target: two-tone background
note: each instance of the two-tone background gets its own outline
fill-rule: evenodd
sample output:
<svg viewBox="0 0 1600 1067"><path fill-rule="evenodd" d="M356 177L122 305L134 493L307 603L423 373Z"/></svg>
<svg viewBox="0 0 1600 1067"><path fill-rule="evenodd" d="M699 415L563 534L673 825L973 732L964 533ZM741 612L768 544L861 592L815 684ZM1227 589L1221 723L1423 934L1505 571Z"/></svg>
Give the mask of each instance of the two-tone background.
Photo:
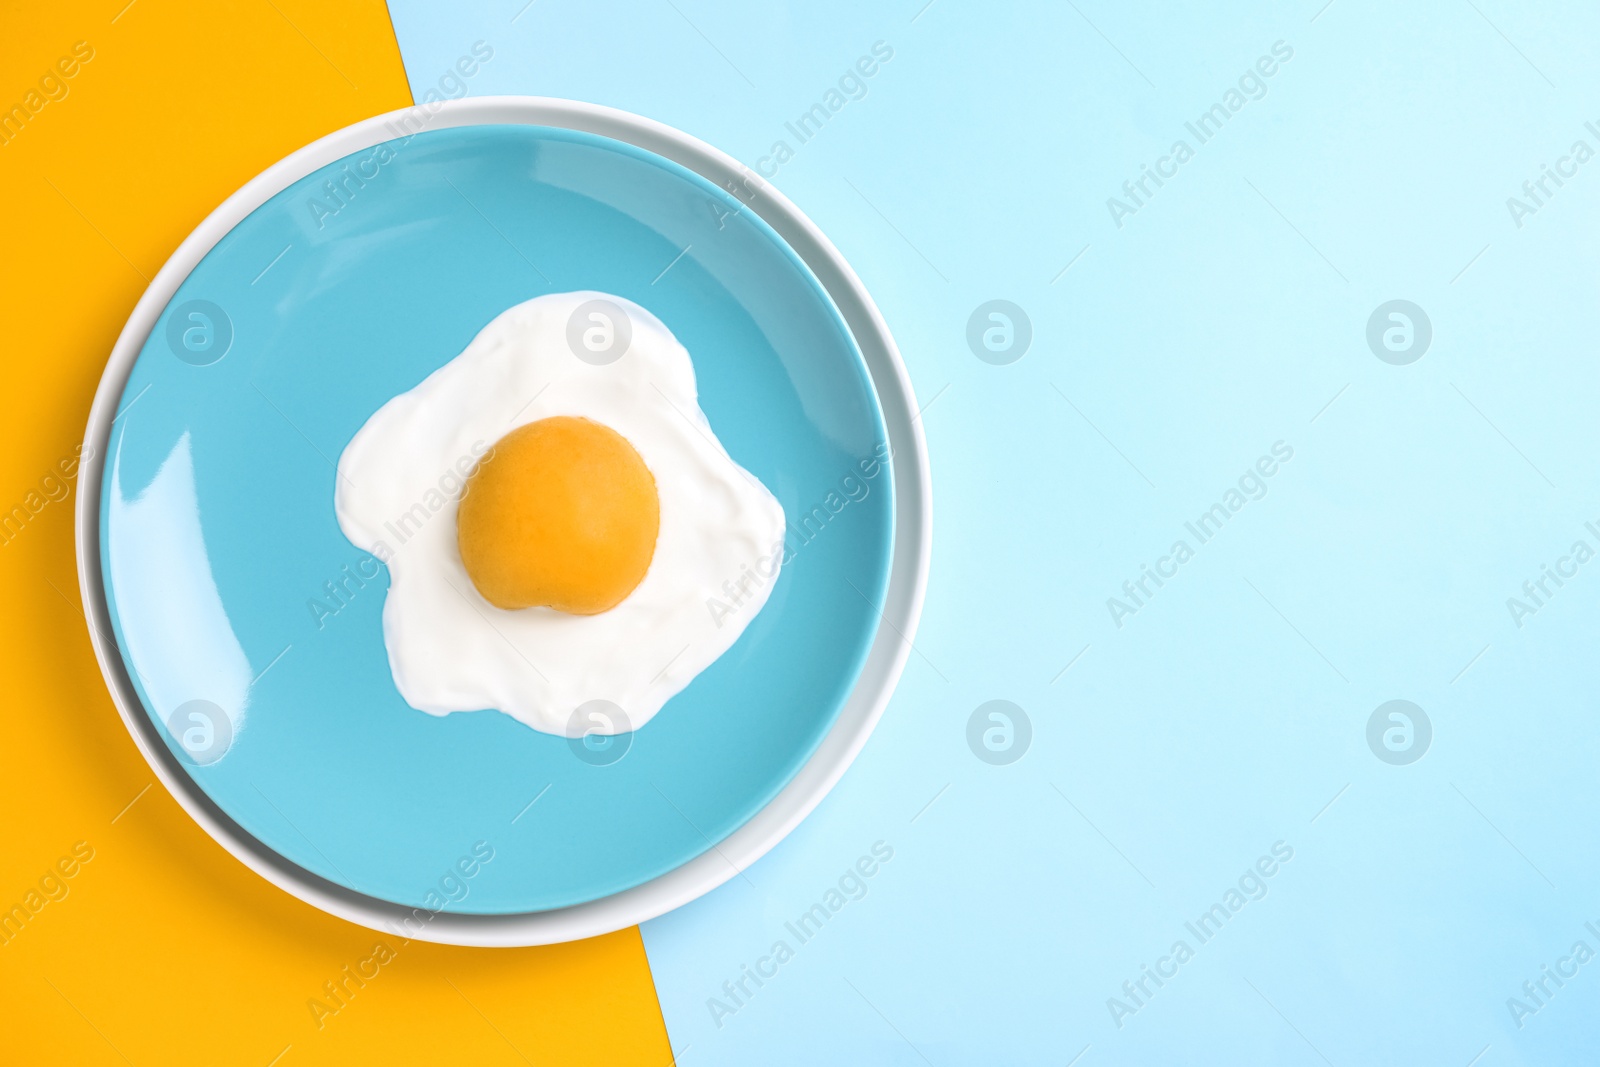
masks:
<svg viewBox="0 0 1600 1067"><path fill-rule="evenodd" d="M5 254L0 257L0 513L24 512L0 537L5 732L0 747L0 903L44 902L0 949L0 1061L23 1063L663 1063L1436 1064L1466 1067L1593 1062L1600 1054L1600 790L1596 790L1600 497L1592 437L1600 391L1594 340L1600 188L1600 17L1589 6L1480 0L1158 5L932 2L757 5L708 0L475 4L113 1L6 12L0 48L1 151ZM935 474L935 559L923 626L901 686L871 743L838 788L785 844L717 892L638 931L551 949L471 950L402 942L327 917L263 883L203 835L153 781L103 691L76 600L70 462L106 355L146 282L189 230L245 180L310 139L412 100L505 92L569 97L635 110L716 144L774 182L827 232L877 296L915 381ZM382 941L394 957L330 1016L308 1007ZM493 54L464 76L456 61L481 44Z"/></svg>

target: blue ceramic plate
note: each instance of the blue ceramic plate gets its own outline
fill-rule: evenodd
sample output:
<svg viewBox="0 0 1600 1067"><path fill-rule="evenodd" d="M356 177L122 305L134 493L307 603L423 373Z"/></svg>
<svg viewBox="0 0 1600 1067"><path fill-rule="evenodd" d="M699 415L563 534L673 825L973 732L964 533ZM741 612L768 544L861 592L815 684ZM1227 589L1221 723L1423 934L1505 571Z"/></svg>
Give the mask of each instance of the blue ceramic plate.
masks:
<svg viewBox="0 0 1600 1067"><path fill-rule="evenodd" d="M808 760L851 690L875 633L891 561L894 505L882 418L861 353L824 288L785 243L738 200L677 164L615 140L551 127L489 125L430 131L355 154L295 182L239 222L183 281L142 348L117 407L100 489L100 557L114 638L146 712L206 795L244 830L288 860L344 888L398 904L472 914L528 913L592 901L644 883L706 852L761 809ZM589 289L622 295L656 314L692 354L706 417L734 458L772 490L789 516L791 554L768 604L731 650L604 758L491 711L432 716L406 706L390 678L380 621L389 575L341 536L333 507L336 458L368 416L456 355L499 312L539 294Z"/></svg>

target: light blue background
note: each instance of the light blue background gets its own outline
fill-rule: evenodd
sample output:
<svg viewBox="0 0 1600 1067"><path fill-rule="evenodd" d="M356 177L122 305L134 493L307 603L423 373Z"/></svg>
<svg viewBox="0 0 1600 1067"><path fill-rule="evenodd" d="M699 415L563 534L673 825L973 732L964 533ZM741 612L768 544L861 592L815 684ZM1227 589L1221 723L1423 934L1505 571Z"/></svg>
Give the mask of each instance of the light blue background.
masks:
<svg viewBox="0 0 1600 1067"><path fill-rule="evenodd" d="M1518 229L1505 202L1600 120L1599 16L1584 5L1472 0L1395 6L1367 0L1261 5L811 3L767 7L695 0L619 4L513 0L445 14L402 0L390 4L414 90L421 97L478 38L496 50L465 91L566 96L622 107L683 128L754 166L780 137L797 149L774 182L826 231L862 276L894 329L922 402L935 480L935 558L918 648L881 726L842 784L791 838L739 880L644 929L672 1041L683 1063L1536 1064L1594 1062L1600 966L1593 961L1518 1029L1505 1002L1600 924L1595 643L1600 564L1587 566L1519 630L1505 603L1600 518L1590 430L1600 393L1593 338L1600 159L1589 163ZM1105 603L1281 439L1294 459L1121 630ZM735 1014L716 1026L706 1002L759 957L879 839L895 857ZM1033 348L1010 367L980 363L964 341L968 314L992 298L1015 300L1032 317ZM1011 767L980 763L965 744L967 716L995 697L1021 704L1034 724L1031 750ZM1391 698L1415 700L1433 720L1433 747L1410 767L1380 763L1364 738L1368 715ZM1434 342L1420 363L1390 367L1366 347L1367 317L1391 298L1414 300L1432 317ZM1210 944L1197 946L1184 929L1278 840L1295 854ZM1208 145L1183 130L1281 39L1295 54ZM895 56L804 146L784 130L880 39ZM1119 230L1105 201L1182 136L1197 155ZM1106 1001L1182 937L1197 955L1119 1030Z"/></svg>

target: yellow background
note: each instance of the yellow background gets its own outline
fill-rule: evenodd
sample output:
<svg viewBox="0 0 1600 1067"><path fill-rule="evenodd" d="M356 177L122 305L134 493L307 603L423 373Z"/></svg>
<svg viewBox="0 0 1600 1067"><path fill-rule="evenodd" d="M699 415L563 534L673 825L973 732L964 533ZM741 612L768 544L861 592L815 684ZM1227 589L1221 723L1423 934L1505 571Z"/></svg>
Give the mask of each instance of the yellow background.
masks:
<svg viewBox="0 0 1600 1067"><path fill-rule="evenodd" d="M323 914L265 883L212 842L158 785L134 746L101 683L80 611L73 549L72 498L47 504L0 552L0 673L6 681L0 771L0 910L19 902L76 842L88 842L95 855L0 953L0 1062L95 1064L339 1064L392 1062L669 1064L671 1056L638 930L549 949L479 950L400 942ZM0 270L0 512L9 511L81 440L94 389L115 338L145 286L178 243L225 197L271 163L313 139L359 119L412 103L385 6L369 2L108 0L95 3L8 4L0 40L0 108L17 103L76 41L88 41L96 54L0 154L4 231ZM398 954L319 1029L307 1002L381 940Z"/></svg>

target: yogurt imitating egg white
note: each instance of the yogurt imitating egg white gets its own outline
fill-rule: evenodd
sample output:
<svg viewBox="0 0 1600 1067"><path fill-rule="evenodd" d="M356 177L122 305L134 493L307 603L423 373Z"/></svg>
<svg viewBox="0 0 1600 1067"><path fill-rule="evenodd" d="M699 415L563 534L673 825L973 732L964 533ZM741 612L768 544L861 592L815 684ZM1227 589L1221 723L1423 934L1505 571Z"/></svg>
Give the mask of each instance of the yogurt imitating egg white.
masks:
<svg viewBox="0 0 1600 1067"><path fill-rule="evenodd" d="M772 494L728 455L700 409L690 355L658 319L631 301L593 291L540 296L502 312L459 354L414 388L388 401L363 425L339 458L335 504L339 525L351 542L388 564L391 581L383 611L383 635L395 684L408 705L433 715L496 708L538 731L569 736L636 730L730 647L759 612L775 584L783 550L785 514ZM463 563L457 540L457 507L467 476L498 440L517 427L555 416L584 417L610 428L630 442L653 476L659 500L659 534L647 572L630 594L612 609L591 615L568 614L545 606L503 611L480 596ZM594 701L610 702L621 714L576 716ZM729 581L740 591L738 611L726 612Z"/></svg>

